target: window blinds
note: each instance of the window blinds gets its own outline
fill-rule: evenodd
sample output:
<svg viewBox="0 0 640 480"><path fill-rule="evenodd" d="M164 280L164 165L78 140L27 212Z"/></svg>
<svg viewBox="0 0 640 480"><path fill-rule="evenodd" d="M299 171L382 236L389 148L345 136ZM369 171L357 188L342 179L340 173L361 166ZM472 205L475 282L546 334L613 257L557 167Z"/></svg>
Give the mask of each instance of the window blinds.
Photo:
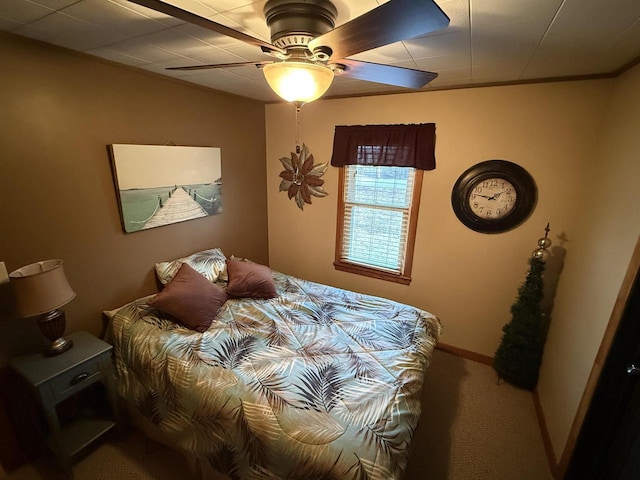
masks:
<svg viewBox="0 0 640 480"><path fill-rule="evenodd" d="M344 224L341 256L343 260L353 263L376 267L396 273L403 272L410 217L411 201L413 193L415 170L410 168L396 167L379 168L361 165L345 166L344 205Z"/></svg>

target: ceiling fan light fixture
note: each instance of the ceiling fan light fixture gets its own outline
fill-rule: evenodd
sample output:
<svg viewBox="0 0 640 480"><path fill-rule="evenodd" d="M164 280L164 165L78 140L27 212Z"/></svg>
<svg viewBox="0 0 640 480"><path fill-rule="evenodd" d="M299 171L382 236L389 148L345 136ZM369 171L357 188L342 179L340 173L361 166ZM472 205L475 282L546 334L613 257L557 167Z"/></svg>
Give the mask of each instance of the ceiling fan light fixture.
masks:
<svg viewBox="0 0 640 480"><path fill-rule="evenodd" d="M319 98L325 94L332 82L334 77L334 73L331 68L306 62L290 62L279 62L265 65L262 69L266 80L270 87L281 97L290 102L309 103Z"/></svg>

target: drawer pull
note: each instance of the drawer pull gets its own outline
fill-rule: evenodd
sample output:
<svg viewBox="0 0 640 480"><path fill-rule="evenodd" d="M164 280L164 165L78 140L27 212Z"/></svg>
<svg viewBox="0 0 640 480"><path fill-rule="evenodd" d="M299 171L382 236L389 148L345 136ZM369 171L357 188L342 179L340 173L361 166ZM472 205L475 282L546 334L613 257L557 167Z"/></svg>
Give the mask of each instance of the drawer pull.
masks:
<svg viewBox="0 0 640 480"><path fill-rule="evenodd" d="M73 377L69 382L71 386L74 386L87 379L90 375L88 372L83 372Z"/></svg>

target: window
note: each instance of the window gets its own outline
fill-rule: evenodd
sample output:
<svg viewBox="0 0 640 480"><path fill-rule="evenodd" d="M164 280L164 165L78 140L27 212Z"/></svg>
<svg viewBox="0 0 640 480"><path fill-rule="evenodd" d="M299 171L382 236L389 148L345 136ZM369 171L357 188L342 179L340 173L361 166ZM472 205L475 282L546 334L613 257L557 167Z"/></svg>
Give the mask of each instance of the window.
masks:
<svg viewBox="0 0 640 480"><path fill-rule="evenodd" d="M359 165L345 165L340 171L338 217L338 229L335 267L341 270L405 284L409 284L411 280L411 268L423 171L408 167ZM371 145L364 149L370 151Z"/></svg>
<svg viewBox="0 0 640 480"><path fill-rule="evenodd" d="M411 278L411 270L423 171L435 169L435 123L408 125L370 125L336 126L331 164L335 167L340 167L336 253L334 265L337 269L409 285Z"/></svg>

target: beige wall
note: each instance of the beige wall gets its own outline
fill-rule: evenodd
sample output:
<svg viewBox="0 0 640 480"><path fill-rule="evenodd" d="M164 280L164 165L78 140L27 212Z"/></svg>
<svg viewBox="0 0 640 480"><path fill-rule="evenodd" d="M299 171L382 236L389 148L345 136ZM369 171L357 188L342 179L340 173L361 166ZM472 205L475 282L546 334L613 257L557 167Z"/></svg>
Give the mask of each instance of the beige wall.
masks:
<svg viewBox="0 0 640 480"><path fill-rule="evenodd" d="M0 130L3 136L0 145L0 256L10 271L33 261L62 257L67 276L78 296L66 307L68 332L83 329L97 334L101 329L100 311L114 308L137 297L156 291L152 267L156 261L168 260L206 248L220 246L225 253L245 256L268 263L265 170L265 134L264 107L261 103L173 81L10 35L1 35L0 54L4 65L0 79ZM106 145L114 143L165 144L172 142L178 145L212 146L221 147L224 210L223 214L130 234L122 231ZM11 288L0 284L0 363L40 338L32 320L14 320L11 310Z"/></svg>
<svg viewBox="0 0 640 480"><path fill-rule="evenodd" d="M538 390L557 458L561 456L578 405L609 319L640 232L640 190L636 184L640 174L640 66L615 79L613 91L601 130L597 132L598 146L586 182L585 194L578 199L580 220L568 246L565 268L560 279L554 310L553 323L549 334Z"/></svg>
<svg viewBox="0 0 640 480"><path fill-rule="evenodd" d="M568 250L576 240L578 223L588 188L586 181L593 163L603 116L612 84L610 80L600 80L444 91L363 98L318 101L303 107L301 137L318 162L330 162L334 125L346 124L405 123L436 122L436 171L425 172L411 285L404 286L337 271L331 266L334 258L337 191L337 169L330 167L324 177L328 198L313 199L313 204L300 211L284 192L278 193L280 157L288 155L295 145L295 116L292 106L279 104L267 106L267 166L270 258L272 268L312 280L358 291L385 296L423 308L440 316L444 327L442 342L492 357L501 337L501 328L510 318L509 311L528 267L527 260L549 221L552 226L551 238L557 243L559 233L566 237ZM450 201L451 189L458 176L469 166L487 159L506 159L520 164L532 174L538 185L539 201L533 214L522 226L506 233L490 235L477 233L463 226L454 215Z"/></svg>

